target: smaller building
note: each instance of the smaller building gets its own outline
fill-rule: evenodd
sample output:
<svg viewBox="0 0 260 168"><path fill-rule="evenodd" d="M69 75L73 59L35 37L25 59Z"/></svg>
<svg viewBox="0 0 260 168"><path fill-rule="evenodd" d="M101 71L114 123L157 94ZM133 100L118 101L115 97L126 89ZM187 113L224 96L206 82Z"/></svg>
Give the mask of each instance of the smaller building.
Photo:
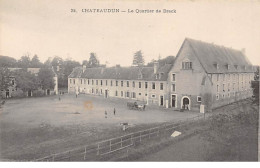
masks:
<svg viewBox="0 0 260 168"><path fill-rule="evenodd" d="M10 70L11 76L9 77L10 81L10 85L8 89L6 90L1 90L1 94L3 98L20 97L25 97L23 96L31 97L38 94L45 95L59 94L58 93L58 78L56 73L55 73L52 68L54 83L54 89L49 89L43 90L40 88L37 90L30 90L26 93L22 93L24 92L19 88L17 87L15 77L14 75L11 75L17 71L25 70L36 76L38 76L38 74L40 70L40 68L8 68L9 72Z"/></svg>

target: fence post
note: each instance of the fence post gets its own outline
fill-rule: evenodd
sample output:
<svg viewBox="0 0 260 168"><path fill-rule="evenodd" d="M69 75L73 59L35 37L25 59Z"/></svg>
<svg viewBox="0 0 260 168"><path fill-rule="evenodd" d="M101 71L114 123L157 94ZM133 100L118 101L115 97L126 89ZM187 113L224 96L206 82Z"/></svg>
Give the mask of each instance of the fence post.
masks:
<svg viewBox="0 0 260 168"><path fill-rule="evenodd" d="M84 160L86 160L86 147L85 147Z"/></svg>
<svg viewBox="0 0 260 168"><path fill-rule="evenodd" d="M140 133L140 143L141 141L141 131Z"/></svg>
<svg viewBox="0 0 260 168"><path fill-rule="evenodd" d="M97 154L98 156L100 153L99 148L100 148L99 144L98 142Z"/></svg>
<svg viewBox="0 0 260 168"><path fill-rule="evenodd" d="M110 152L111 150L111 139L110 141Z"/></svg>
<svg viewBox="0 0 260 168"><path fill-rule="evenodd" d="M133 140L133 134L131 134L131 144L134 145Z"/></svg>

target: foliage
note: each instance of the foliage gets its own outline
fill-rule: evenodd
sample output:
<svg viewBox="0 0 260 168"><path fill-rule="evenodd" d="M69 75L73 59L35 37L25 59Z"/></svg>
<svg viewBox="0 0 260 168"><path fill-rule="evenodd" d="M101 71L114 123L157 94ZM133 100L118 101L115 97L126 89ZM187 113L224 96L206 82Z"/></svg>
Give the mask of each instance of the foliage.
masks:
<svg viewBox="0 0 260 168"><path fill-rule="evenodd" d="M98 58L97 59L96 53L92 53L94 52L90 53L90 59L89 57L88 67L98 67L100 64Z"/></svg>
<svg viewBox="0 0 260 168"><path fill-rule="evenodd" d="M31 61L31 68L39 68L43 66L43 65L40 61L37 55L34 55L34 56Z"/></svg>
<svg viewBox="0 0 260 168"><path fill-rule="evenodd" d="M33 92L33 96L36 97L40 97L45 96L45 94L44 90L37 90Z"/></svg>
<svg viewBox="0 0 260 168"><path fill-rule="evenodd" d="M25 71L27 70L22 70L15 72L14 77L15 75L16 85L16 86L22 90L22 91L26 92L31 90L31 91L35 90L39 88L39 81L37 77L33 74L30 74L32 73Z"/></svg>
<svg viewBox="0 0 260 168"><path fill-rule="evenodd" d="M0 91L3 90L7 90L10 85L11 87L10 79L10 75L11 75L9 70L7 69L9 68L4 67L0 67Z"/></svg>
<svg viewBox="0 0 260 168"><path fill-rule="evenodd" d="M53 80L54 75L53 71L50 69L45 68L41 68L38 74L39 83L42 89L53 89L54 87L54 78Z"/></svg>
<svg viewBox="0 0 260 168"><path fill-rule="evenodd" d="M18 90L16 91L15 91L11 93L11 97L19 98L26 97L26 92L21 91L23 90Z"/></svg>
<svg viewBox="0 0 260 168"><path fill-rule="evenodd" d="M137 51L135 54L134 52L133 63L131 64L139 66L145 65L143 64L145 63L143 54L141 50Z"/></svg>
<svg viewBox="0 0 260 168"><path fill-rule="evenodd" d="M258 104L259 106L259 66L256 66L256 69L254 77L254 81L251 82L251 86L253 90L254 103Z"/></svg>
<svg viewBox="0 0 260 168"><path fill-rule="evenodd" d="M23 56L18 60L18 64L17 62L19 68L29 68L31 65L31 61L29 55L30 54L28 54Z"/></svg>
<svg viewBox="0 0 260 168"><path fill-rule="evenodd" d="M208 129L202 134L203 139L207 140L209 143L210 149L208 148L206 159L209 160L242 160L242 153L245 149L241 148L243 142L244 145L252 143L255 143L255 137L250 137L247 132L255 132L257 138L258 117L259 118L258 114L258 110L253 107L243 106L233 114L228 113L224 114L216 114L211 116L207 122Z"/></svg>
<svg viewBox="0 0 260 168"><path fill-rule="evenodd" d="M17 62L16 59L12 58L13 57L4 56L0 56L0 67L16 67L17 66Z"/></svg>
<svg viewBox="0 0 260 168"><path fill-rule="evenodd" d="M162 66L166 64L173 64L175 59L175 57L173 56L169 56L165 58L161 59L160 57L158 61L159 62L159 66ZM150 67L154 66L154 62L157 60L153 60L146 65L149 67Z"/></svg>

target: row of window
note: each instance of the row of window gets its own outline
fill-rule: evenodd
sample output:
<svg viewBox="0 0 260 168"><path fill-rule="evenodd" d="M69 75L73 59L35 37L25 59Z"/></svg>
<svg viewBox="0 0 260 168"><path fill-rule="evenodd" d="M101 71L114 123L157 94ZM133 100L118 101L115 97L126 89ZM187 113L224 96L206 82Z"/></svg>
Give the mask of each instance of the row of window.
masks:
<svg viewBox="0 0 260 168"><path fill-rule="evenodd" d="M253 76L252 74L246 75L248 74L216 74L217 80L218 82L221 75L222 77L222 79L223 81L228 80L233 80L231 79L235 80L238 79L239 81L239 78L243 81L248 79L249 81L252 80Z"/></svg>
<svg viewBox="0 0 260 168"><path fill-rule="evenodd" d="M89 80L83 79L81 79L80 82L80 84L83 84L83 81L85 85L87 82L88 86L90 84L90 80L88 79ZM156 83L154 82L151 83L151 88L154 89L156 89ZM160 90L163 90L164 88L164 84L162 83L160 83ZM130 87L130 81L126 81L126 87ZM138 82L138 87L141 88L142 88L142 82ZM132 82L132 87L135 88L136 86L135 81ZM123 87L124 87L124 81L121 81L120 86ZM72 83L75 84L75 79L71 80L73 79L70 79L70 83L74 82ZM145 87L147 90L148 86L148 82L145 82ZM113 86L113 82L112 79L110 82L110 86ZM100 84L102 87L103 83L103 80L100 80ZM108 80L105 80L105 84L107 87L108 83ZM96 85L99 85L99 80L96 80ZM94 85L94 80L91 80L91 84ZM118 82L117 80L115 86L118 86Z"/></svg>
<svg viewBox="0 0 260 168"><path fill-rule="evenodd" d="M248 88L244 85L246 85L246 83L241 82L241 90L242 92L245 86L245 90ZM227 85L223 84L222 85L223 92L227 91L226 90L226 86ZM230 83L228 83L227 86L227 90L229 93L230 89ZM236 83L233 83L233 88L232 86L234 92L236 85ZM219 90L219 85L215 85L218 87L216 87L217 91L218 94ZM238 83L237 87L238 85L238 91L239 89L239 81ZM249 85L248 85L249 87L251 82L249 80Z"/></svg>
<svg viewBox="0 0 260 168"><path fill-rule="evenodd" d="M226 95L225 94L221 94L217 93L216 96L216 100L220 100L219 99L221 95L223 100L224 99ZM236 92L231 92L233 93L228 93L227 96L229 99L231 96L235 97L236 96ZM237 96L239 96L239 93L237 93Z"/></svg>

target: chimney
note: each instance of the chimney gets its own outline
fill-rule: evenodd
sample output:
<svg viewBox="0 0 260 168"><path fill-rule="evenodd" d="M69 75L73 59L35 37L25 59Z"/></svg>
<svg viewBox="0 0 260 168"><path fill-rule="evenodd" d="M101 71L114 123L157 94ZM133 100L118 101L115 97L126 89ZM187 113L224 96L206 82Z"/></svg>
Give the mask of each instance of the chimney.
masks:
<svg viewBox="0 0 260 168"><path fill-rule="evenodd" d="M83 65L83 70L82 68L83 73L84 73L86 69L86 65Z"/></svg>
<svg viewBox="0 0 260 168"><path fill-rule="evenodd" d="M159 63L160 62L156 61L154 63L154 74L157 74L158 72L159 67Z"/></svg>

